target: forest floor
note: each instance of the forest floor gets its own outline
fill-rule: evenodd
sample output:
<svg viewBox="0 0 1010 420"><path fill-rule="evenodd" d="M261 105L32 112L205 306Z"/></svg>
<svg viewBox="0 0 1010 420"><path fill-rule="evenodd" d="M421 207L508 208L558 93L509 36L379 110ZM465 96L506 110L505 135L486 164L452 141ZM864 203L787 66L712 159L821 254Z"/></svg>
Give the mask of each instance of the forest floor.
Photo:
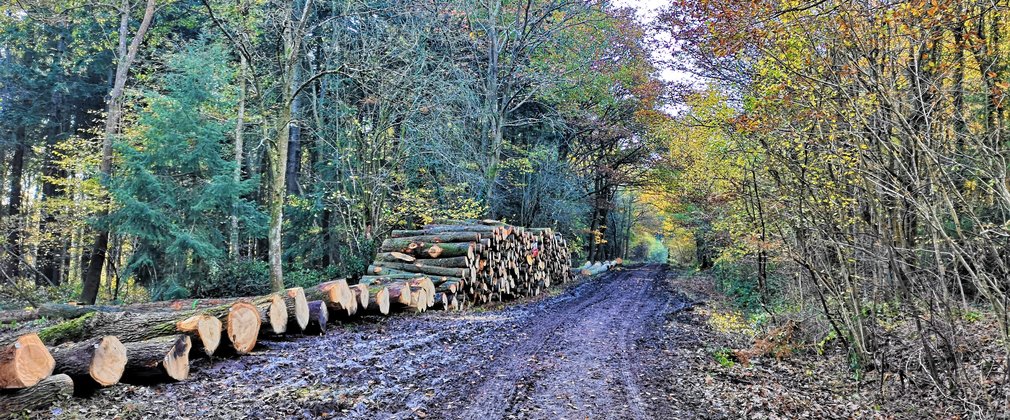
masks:
<svg viewBox="0 0 1010 420"><path fill-rule="evenodd" d="M190 381L149 387L119 384L90 398L74 398L39 416L65 418L330 418L589 419L776 418L842 418L878 416L846 381L833 382L845 372L824 373L820 367L792 366L774 361L751 361L746 368L720 365L712 350L733 345L731 336L715 331L707 321L711 314L704 290L680 291L699 287L660 264L614 270L595 278L556 288L539 298L456 313L446 312L367 318L336 325L324 336L263 343L253 354L236 359L196 360Z"/></svg>

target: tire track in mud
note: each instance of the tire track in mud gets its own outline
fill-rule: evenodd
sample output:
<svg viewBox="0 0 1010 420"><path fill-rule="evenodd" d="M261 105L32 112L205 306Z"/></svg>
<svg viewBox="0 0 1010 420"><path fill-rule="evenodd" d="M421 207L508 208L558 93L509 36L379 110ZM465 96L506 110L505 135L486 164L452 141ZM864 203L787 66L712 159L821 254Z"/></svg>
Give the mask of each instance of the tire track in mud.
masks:
<svg viewBox="0 0 1010 420"><path fill-rule="evenodd" d="M633 341L649 334L648 328L663 318L672 297L655 283L665 281L665 269L655 265L611 273L574 288L565 296L550 300L528 312L516 323L526 332L521 338L513 341L499 353L499 357L483 368L499 373L496 377L483 381L465 399L473 404L455 414L447 413L446 417L470 419L521 418L628 418L641 419L650 418L648 408L640 397L640 391L633 369L639 362Z"/></svg>

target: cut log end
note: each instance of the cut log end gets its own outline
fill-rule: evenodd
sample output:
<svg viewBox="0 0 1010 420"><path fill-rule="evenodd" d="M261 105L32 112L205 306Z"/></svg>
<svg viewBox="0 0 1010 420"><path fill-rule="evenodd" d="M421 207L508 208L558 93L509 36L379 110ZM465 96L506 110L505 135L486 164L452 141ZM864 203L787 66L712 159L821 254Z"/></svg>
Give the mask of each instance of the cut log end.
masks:
<svg viewBox="0 0 1010 420"><path fill-rule="evenodd" d="M287 331L288 317L287 307L282 297L278 293L271 296L267 314L267 319L271 332L275 334L282 334Z"/></svg>
<svg viewBox="0 0 1010 420"><path fill-rule="evenodd" d="M188 335L181 334L176 336L166 336L140 342L131 342L125 344L128 359L122 381L126 383L139 384L146 384L179 381L188 379L190 370L189 353L192 347L192 341Z"/></svg>
<svg viewBox="0 0 1010 420"><path fill-rule="evenodd" d="M226 327L228 337L236 353L241 354L250 353L256 344L261 324L260 316L259 312L255 306L246 302L236 302L231 308L227 317L227 323Z"/></svg>
<svg viewBox="0 0 1010 420"><path fill-rule="evenodd" d="M294 315L293 320L295 325L300 330L304 330L308 325L310 318L310 314L304 289L300 287L286 289L286 302L288 302L289 308L289 318L292 314Z"/></svg>
<svg viewBox="0 0 1010 420"><path fill-rule="evenodd" d="M377 305L379 311L383 315L388 315L390 311L390 304L389 291L387 287L382 287L377 294L376 292L375 301Z"/></svg>
<svg viewBox="0 0 1010 420"><path fill-rule="evenodd" d="M353 315L357 312L358 304L354 295L351 291L345 279L336 280L318 285L320 291L327 295L327 303L331 306L331 310L338 311L339 314Z"/></svg>
<svg viewBox="0 0 1010 420"><path fill-rule="evenodd" d="M442 247L438 245L435 245L430 247L427 251L427 253L430 258L437 258L441 255L443 251Z"/></svg>
<svg viewBox="0 0 1010 420"><path fill-rule="evenodd" d="M403 282L393 282L386 287L389 294L390 302L403 306L410 306L412 299L412 294L409 285Z"/></svg>
<svg viewBox="0 0 1010 420"><path fill-rule="evenodd" d="M123 374L127 361L127 352L125 347L119 339L113 336L104 336L99 342L95 344L95 349L89 369L90 376L99 386L106 387L113 385L119 382Z"/></svg>
<svg viewBox="0 0 1010 420"><path fill-rule="evenodd" d="M30 387L51 375L55 366L55 361L47 348L36 334L27 334L19 337L10 344L0 347L0 389L16 389Z"/></svg>
<svg viewBox="0 0 1010 420"><path fill-rule="evenodd" d="M406 306L413 309L418 313L423 312L428 308L429 297L426 290L418 285L409 290L410 298L410 303Z"/></svg>
<svg viewBox="0 0 1010 420"><path fill-rule="evenodd" d="M357 284L358 285L349 286L354 296L359 307L358 309L364 311L369 309L369 303L370 299L369 292L367 285Z"/></svg>
<svg viewBox="0 0 1010 420"><path fill-rule="evenodd" d="M329 310L325 302L317 300L309 302L307 304L310 316L309 323L303 331L307 334L324 334L326 330L329 317Z"/></svg>
<svg viewBox="0 0 1010 420"><path fill-rule="evenodd" d="M179 338L165 356L162 366L167 376L176 381L182 381L188 379L190 369L189 356L189 352L192 346L191 339L187 336L180 336Z"/></svg>
<svg viewBox="0 0 1010 420"><path fill-rule="evenodd" d="M221 341L222 323L219 319L213 316L205 314L199 314L181 321L177 325L178 331L197 335L200 341L200 345L203 351L206 355L213 355L219 346Z"/></svg>

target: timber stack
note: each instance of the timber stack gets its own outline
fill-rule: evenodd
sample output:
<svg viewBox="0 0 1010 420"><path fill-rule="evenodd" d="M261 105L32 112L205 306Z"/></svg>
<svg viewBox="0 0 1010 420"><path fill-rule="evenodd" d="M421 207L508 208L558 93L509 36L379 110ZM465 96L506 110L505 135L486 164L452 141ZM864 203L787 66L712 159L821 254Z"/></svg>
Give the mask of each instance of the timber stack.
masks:
<svg viewBox="0 0 1010 420"><path fill-rule="evenodd" d="M554 282L564 283L572 278L569 247L563 237L549 228L525 228L491 220L479 221L454 221L438 224L428 224L417 230L393 230L390 238L382 243L374 261L359 282L370 287L385 286L400 297L394 304L394 308L423 311L431 307L457 311L468 305L513 299L517 297L538 295Z"/></svg>
<svg viewBox="0 0 1010 420"><path fill-rule="evenodd" d="M417 230L397 230L383 242L369 271L356 285L341 278L309 288L293 288L269 295L239 298L180 300L117 306L84 306L48 303L30 311L0 311L0 418L18 416L47 406L70 395L83 396L118 383L147 384L188 380L192 363L211 363L215 357L237 357L252 352L260 341L302 335L325 335L328 324L367 314L387 315L394 311L423 312L431 308L460 310L469 305L536 295L554 283L569 281L573 276L608 269L610 264L571 269L569 247L562 237L548 228L524 228L493 221L469 221L426 225Z"/></svg>

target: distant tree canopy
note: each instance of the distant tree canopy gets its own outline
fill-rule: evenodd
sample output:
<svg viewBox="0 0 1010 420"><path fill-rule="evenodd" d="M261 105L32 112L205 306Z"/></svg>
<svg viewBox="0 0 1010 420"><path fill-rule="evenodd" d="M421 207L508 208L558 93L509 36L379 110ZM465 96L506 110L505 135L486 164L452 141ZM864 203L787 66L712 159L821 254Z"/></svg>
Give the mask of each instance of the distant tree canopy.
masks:
<svg viewBox="0 0 1010 420"><path fill-rule="evenodd" d="M644 30L631 13L602 2L562 0L513 1L219 0L28 0L0 5L0 180L3 186L2 291L17 302L35 300L38 291L59 292L49 298L110 301L128 299L141 290L154 299L235 292L252 293L361 273L387 231L447 219L495 217L523 225L553 227L573 240L581 258L600 259L627 256L634 212L617 211L622 188L646 184L647 170L662 144L645 133L662 116L657 107L663 92L643 43Z"/></svg>

